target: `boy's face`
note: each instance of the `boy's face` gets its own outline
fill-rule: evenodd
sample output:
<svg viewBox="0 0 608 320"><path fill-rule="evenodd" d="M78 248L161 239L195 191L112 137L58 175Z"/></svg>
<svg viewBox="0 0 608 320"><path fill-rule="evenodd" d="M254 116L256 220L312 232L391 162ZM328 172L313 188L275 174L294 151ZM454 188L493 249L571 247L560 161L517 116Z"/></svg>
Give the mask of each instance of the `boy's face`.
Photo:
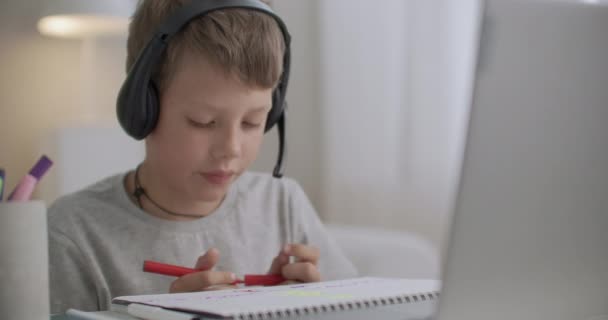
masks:
<svg viewBox="0 0 608 320"><path fill-rule="evenodd" d="M224 197L230 184L255 160L262 141L266 119L272 103L272 89L253 88L243 84L234 76L230 76L211 65L199 55L185 54L178 68L160 97L160 114L157 126L146 141L147 149L147 160L154 169L154 173L173 196L178 196L181 200L200 201L219 201Z"/></svg>

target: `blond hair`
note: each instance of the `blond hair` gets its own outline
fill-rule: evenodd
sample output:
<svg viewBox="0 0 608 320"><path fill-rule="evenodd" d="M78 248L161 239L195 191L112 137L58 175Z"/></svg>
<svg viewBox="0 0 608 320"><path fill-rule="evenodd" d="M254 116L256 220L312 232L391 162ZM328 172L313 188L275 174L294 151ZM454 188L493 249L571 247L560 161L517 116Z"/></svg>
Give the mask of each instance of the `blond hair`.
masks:
<svg viewBox="0 0 608 320"><path fill-rule="evenodd" d="M187 52L199 54L214 66L252 87L271 88L275 87L282 72L283 55L285 50L283 35L275 19L264 13L252 10L231 8L218 10L192 20L170 40L161 62L153 72L153 80L162 92L177 69L178 61ZM130 23L127 44L127 72L131 68L140 53L166 18L178 8L187 4L191 1L205 1L203 0L140 0Z"/></svg>

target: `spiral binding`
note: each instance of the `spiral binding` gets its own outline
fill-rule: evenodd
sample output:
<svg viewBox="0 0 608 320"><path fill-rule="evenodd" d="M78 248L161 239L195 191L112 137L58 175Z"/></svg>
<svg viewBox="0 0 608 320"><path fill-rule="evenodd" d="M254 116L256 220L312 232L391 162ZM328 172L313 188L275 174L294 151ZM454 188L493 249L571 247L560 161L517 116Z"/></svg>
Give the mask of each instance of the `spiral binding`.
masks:
<svg viewBox="0 0 608 320"><path fill-rule="evenodd" d="M397 304L412 303L435 300L439 298L439 292L427 292L418 294L387 297L377 298L359 301L346 301L342 302L297 308L291 308L275 310L268 310L235 315L235 319L242 320L261 320L285 318L305 316L316 315L323 313L329 312L353 310L392 305Z"/></svg>

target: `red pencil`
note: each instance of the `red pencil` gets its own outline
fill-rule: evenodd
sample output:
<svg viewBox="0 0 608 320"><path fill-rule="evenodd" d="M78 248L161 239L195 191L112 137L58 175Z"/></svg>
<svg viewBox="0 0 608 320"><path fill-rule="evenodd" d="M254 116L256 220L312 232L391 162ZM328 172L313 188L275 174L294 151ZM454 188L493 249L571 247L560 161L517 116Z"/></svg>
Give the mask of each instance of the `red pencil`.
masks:
<svg viewBox="0 0 608 320"><path fill-rule="evenodd" d="M147 260L143 263L143 271L146 272L155 273L164 275L180 277L187 274L202 271L194 269ZM236 280L233 284L243 283L247 286L261 285L266 286L278 285L286 280L281 275L245 275L243 279Z"/></svg>

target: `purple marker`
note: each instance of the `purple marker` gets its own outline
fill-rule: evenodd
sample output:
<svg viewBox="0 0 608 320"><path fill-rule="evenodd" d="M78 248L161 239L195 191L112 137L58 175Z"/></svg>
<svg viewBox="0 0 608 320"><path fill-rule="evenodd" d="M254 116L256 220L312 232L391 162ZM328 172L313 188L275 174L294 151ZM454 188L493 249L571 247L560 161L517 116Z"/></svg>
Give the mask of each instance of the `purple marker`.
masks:
<svg viewBox="0 0 608 320"><path fill-rule="evenodd" d="M5 173L4 169L0 168L0 202L2 202L4 188L5 182Z"/></svg>
<svg viewBox="0 0 608 320"><path fill-rule="evenodd" d="M24 176L16 187L8 197L8 201L13 201L17 202L22 201L28 201L30 198L36 185L42 177L48 170L52 166L53 162L47 157L43 155L34 166L27 175Z"/></svg>

